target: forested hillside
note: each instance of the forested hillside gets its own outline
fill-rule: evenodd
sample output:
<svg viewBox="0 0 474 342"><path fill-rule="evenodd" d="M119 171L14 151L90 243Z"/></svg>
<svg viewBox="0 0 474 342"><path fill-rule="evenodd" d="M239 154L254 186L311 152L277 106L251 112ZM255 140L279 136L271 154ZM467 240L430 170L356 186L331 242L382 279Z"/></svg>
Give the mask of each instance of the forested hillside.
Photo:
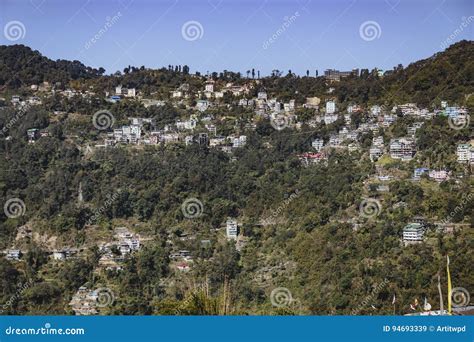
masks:
<svg viewBox="0 0 474 342"><path fill-rule="evenodd" d="M246 95L224 97L202 112L193 107L204 95L193 94L179 102L171 102L169 92L188 82L190 94L210 80L189 73L189 68L133 69L110 77L77 61L52 61L23 46L0 46L0 83L4 99L0 112L0 204L19 197L26 204L23 216L0 214L0 249L18 249L25 253L19 261L0 257L0 303L13 302L2 309L4 314L73 314L68 304L78 289L86 283L90 288L107 287L113 291L115 300L100 313L115 314L387 314L411 312L410 304L426 297L438 307L438 274L446 286L446 255L450 255L453 283L474 290L472 263L474 256L474 214L472 165L457 162L456 147L473 139L472 123L453 130L446 115L427 117L416 131L416 154L410 162L390 158L387 153L375 163L368 155L374 137L379 136L388 147L391 139L403 137L416 119L397 113L395 122L374 131L363 129L355 142L357 149L325 148L325 161L307 166L301 162L301 155L310 151L315 138L327 142L345 126L355 130L367 123L372 104L385 105L387 116L394 104L417 103L421 108L438 109L441 99L472 110L474 42L463 41L432 57L395 70L383 77L367 74L330 84L322 78L287 76L261 78ZM113 113L115 129L136 117L153 119L156 132L194 115L200 120L191 135L205 132L210 119L217 127L215 136L245 135L247 144L226 150L209 147L209 143L118 144L112 147L101 144L114 130L100 131L92 123L94 113L101 108ZM241 99L252 98L263 89L272 96L283 101L294 99L299 106L309 97L333 98L341 109L337 121L310 123L320 113L298 106L299 128L275 129L268 117L254 115L254 110L238 104ZM139 250L124 256L122 269L106 269L98 267L103 252L98 245L112 240L114 229L123 226L140 235L144 242ZM14 94L25 98L32 95L30 84L62 82L58 89L94 90L93 95L68 97L55 93L40 94L42 102L20 108L9 103ZM120 84L140 90L141 96L169 103L145 107L137 98L123 98L118 102L106 101L104 94ZM403 228L419 215L428 222L425 242L407 246L402 243ZM412 180L413 170L422 167L450 171L451 177L439 183L424 175L416 182ZM174 252L188 250L193 260L191 269L181 272L173 258ZM202 205L200 216L189 219L183 212L183 204L189 199L198 199ZM285 306L273 305L269 299L274 288L286 288L291 294ZM239 221L239 243L226 239L226 222L229 217ZM380 204L376 215L361 216L360 205L369 197ZM51 258L52 252L66 247L78 250L77 257L59 261ZM215 75L216 84L233 81L235 85L251 82L234 73ZM439 231L434 224L447 218L462 228L448 234ZM48 132L32 142L27 133L32 128ZM349 103L360 104L363 110L349 114L344 110ZM18 236L20 228L32 230L26 238ZM19 283L29 286L17 297ZM385 184L378 176L391 175ZM115 245L112 254L122 255ZM352 121L345 125L344 113ZM394 309L392 296L398 298Z"/></svg>

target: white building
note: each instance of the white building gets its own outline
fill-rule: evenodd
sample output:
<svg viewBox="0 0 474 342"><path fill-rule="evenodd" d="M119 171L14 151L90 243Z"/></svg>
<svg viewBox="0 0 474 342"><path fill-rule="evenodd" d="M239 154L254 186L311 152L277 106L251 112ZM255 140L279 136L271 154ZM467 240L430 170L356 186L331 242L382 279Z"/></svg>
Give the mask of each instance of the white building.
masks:
<svg viewBox="0 0 474 342"><path fill-rule="evenodd" d="M381 106L375 105L370 108L370 112L372 116L376 116L380 115L380 114L382 110Z"/></svg>
<svg viewBox="0 0 474 342"><path fill-rule="evenodd" d="M205 84L205 90L206 92L210 92L210 93L214 92L214 82L212 81L210 81Z"/></svg>
<svg viewBox="0 0 474 342"><path fill-rule="evenodd" d="M422 167L420 168L415 168L413 176L413 179L417 181L420 180L422 175L427 174L428 174L430 170L427 168Z"/></svg>
<svg viewBox="0 0 474 342"><path fill-rule="evenodd" d="M411 160L415 153L415 140L408 138L401 138L397 139L392 139L390 143L390 154L392 158L396 159L400 159L404 161Z"/></svg>
<svg viewBox="0 0 474 342"><path fill-rule="evenodd" d="M122 128L114 129L113 136L116 142L130 143L134 144L137 143L141 136L141 125L135 125L131 124L133 125L125 126L120 127Z"/></svg>
<svg viewBox="0 0 474 342"><path fill-rule="evenodd" d="M185 138L185 145L188 146L192 144L193 144L194 140L193 136L191 135L187 136Z"/></svg>
<svg viewBox="0 0 474 342"><path fill-rule="evenodd" d="M245 136L241 136L239 137L235 137L232 142L233 142L233 148L237 148L244 147L246 144L247 137Z"/></svg>
<svg viewBox="0 0 474 342"><path fill-rule="evenodd" d="M324 140L322 139L315 139L312 143L312 147L319 152L323 148L324 144Z"/></svg>
<svg viewBox="0 0 474 342"><path fill-rule="evenodd" d="M66 255L65 252L61 251L54 251L52 256L54 260L64 260L66 259Z"/></svg>
<svg viewBox="0 0 474 342"><path fill-rule="evenodd" d="M468 163L472 161L473 160L474 148L469 144L459 144L457 147L457 152L456 150L457 158L458 162L463 163Z"/></svg>
<svg viewBox="0 0 474 342"><path fill-rule="evenodd" d="M327 126L328 125L334 122L338 119L338 115L334 114L330 115L325 115L324 118L324 122Z"/></svg>
<svg viewBox="0 0 474 342"><path fill-rule="evenodd" d="M127 91L126 97L135 97L136 95L136 89L134 88L128 88Z"/></svg>
<svg viewBox="0 0 474 342"><path fill-rule="evenodd" d="M172 91L172 98L179 98L183 97L183 92L180 90L174 90L176 91Z"/></svg>
<svg viewBox="0 0 474 342"><path fill-rule="evenodd" d="M231 239L236 240L238 235L238 225L236 220L229 217L226 223L226 235L228 239Z"/></svg>
<svg viewBox="0 0 474 342"><path fill-rule="evenodd" d="M410 223L403 228L403 239L405 242L412 243L418 243L423 241L425 230L422 224L418 223Z"/></svg>
<svg viewBox="0 0 474 342"><path fill-rule="evenodd" d="M430 176L428 177L438 182L441 182L447 180L449 175L448 171L444 170L430 170L428 175Z"/></svg>
<svg viewBox="0 0 474 342"><path fill-rule="evenodd" d="M21 251L17 249L11 249L6 252L6 258L9 260L19 260L21 255Z"/></svg>
<svg viewBox="0 0 474 342"><path fill-rule="evenodd" d="M342 140L339 136L335 135L331 135L329 139L329 146L334 147L339 147L341 145L342 141Z"/></svg>
<svg viewBox="0 0 474 342"><path fill-rule="evenodd" d="M327 101L326 104L326 114L332 114L336 112L336 105L334 101Z"/></svg>
<svg viewBox="0 0 474 342"><path fill-rule="evenodd" d="M206 100L198 100L196 106L197 110L201 111L202 112L206 110L209 106L209 102Z"/></svg>
<svg viewBox="0 0 474 342"><path fill-rule="evenodd" d="M376 136L378 137L373 137L373 145L379 147L383 147L384 145L384 141L382 136Z"/></svg>
<svg viewBox="0 0 474 342"><path fill-rule="evenodd" d="M226 138L222 136L217 136L215 137L210 139L210 143L208 144L212 147L214 147L225 144Z"/></svg>

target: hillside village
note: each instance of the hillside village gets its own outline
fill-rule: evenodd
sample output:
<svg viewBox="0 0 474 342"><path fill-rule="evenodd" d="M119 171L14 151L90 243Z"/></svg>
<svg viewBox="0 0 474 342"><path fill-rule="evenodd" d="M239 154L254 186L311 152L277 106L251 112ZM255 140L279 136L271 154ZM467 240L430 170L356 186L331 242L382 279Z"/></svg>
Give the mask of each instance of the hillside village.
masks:
<svg viewBox="0 0 474 342"><path fill-rule="evenodd" d="M65 126L59 138L77 149L80 160L94 162L95 157L124 152L136 156L142 153L151 153L156 156L176 150L188 155L195 153L214 153L238 168L258 135L262 136L259 146L264 153L286 148L280 140L292 137L307 137L283 158L304 174L345 167L344 161L351 160L361 170L369 170L366 177L352 178L350 184L360 182L362 198L376 213L364 213L362 204L333 205L335 211L325 217L312 217L322 226L333 224L348 226L353 234L363 231L365 226L380 223L378 216L382 208L389 208L386 219L403 218L396 221L402 227L390 242L394 248L416 253L412 248L429 248L444 236L454 239L473 227L467 216L459 218L459 213L468 211L473 197L472 191L447 209L448 215L413 215L405 200L414 201L404 188L419 187L428 192L446 187L448 183L454 188L471 183L474 160L474 140L472 136L469 108L461 103L441 98L427 106L411 102L395 103L339 102L336 88L348 77L361 77L359 71L346 72L330 69L316 79L324 84L324 92L301 100L300 96L282 96L266 88L264 79L248 77L233 83L211 75L188 75L189 83L185 82L164 93L150 93L137 84L132 87L117 76L105 87L90 82L65 84L47 81L0 93L0 110L9 110L16 115L3 122L2 144L7 147L15 139L10 133L28 112L38 109L47 111L47 121L38 119L24 128L22 137L26 150L46 145L59 135L53 127L59 122ZM216 205L221 212L218 220L193 225L194 217L182 220L181 209L163 203L163 210L175 211L176 224L168 217L162 219L163 229L153 228L147 221L153 215L144 209L140 212L146 219L108 213L121 194L121 186L111 187L118 196L97 202L102 208L85 198L82 179L73 191L73 207L93 213L68 240L67 233L55 233L44 226L46 220L33 217L18 224L4 246L4 257L15 265L31 261L31 243L40 248L47 258L43 263L59 269L69 262L94 259L93 266L83 278L88 282L74 284L74 292L67 300L66 312L82 315L106 313L112 305L100 305L97 287L108 287L107 279L119 279L144 266L134 259L158 245L164 249L143 263L152 268L158 258L166 272L155 285L167 295L197 274L202 275L206 265L219 262L222 268L230 267L223 260L246 258L253 263L251 252L260 248L263 253L254 258L266 259L264 252L273 255L260 266L245 266L257 274L254 280L264 289L270 288L276 279L292 278L296 268L294 260L274 256L268 247L258 241L261 235L254 230L267 229L278 237L275 226L294 220L291 210L301 195L292 197L286 202L266 203L262 213L246 209L246 215L239 215L238 200L227 210L222 209L227 203ZM446 153L444 161L437 158L423 140L432 130L425 127L443 122L445 132L469 132L455 141L455 148ZM141 115L173 111L178 114L166 119L159 115ZM391 73L374 70L375 77L382 79ZM398 189L404 195L392 195L392 188ZM147 188L132 183L131 190ZM82 113L79 107L85 107L94 112ZM228 274L218 281L228 280ZM164 191L167 185L163 183L160 188ZM217 255L217 249L226 256ZM90 279L100 279L95 284ZM46 279L49 271L43 271Z"/></svg>

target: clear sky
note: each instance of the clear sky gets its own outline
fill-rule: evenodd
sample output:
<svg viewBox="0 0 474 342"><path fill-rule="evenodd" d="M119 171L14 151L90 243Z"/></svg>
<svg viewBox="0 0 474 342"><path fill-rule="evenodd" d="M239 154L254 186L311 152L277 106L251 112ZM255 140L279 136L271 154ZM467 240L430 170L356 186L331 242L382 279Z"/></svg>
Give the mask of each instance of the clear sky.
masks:
<svg viewBox="0 0 474 342"><path fill-rule="evenodd" d="M171 64L189 65L192 72L221 71L225 69L244 73L253 67L265 75L276 69L304 74L308 68L312 75L317 68L320 74L327 68L345 70L376 67L386 70L400 63L406 65L442 50L448 38L453 42L474 37L474 0L287 0L202 0L30 0L0 0L0 45L25 44L52 59L75 59L94 67L102 66L110 73L130 65L157 68Z"/></svg>

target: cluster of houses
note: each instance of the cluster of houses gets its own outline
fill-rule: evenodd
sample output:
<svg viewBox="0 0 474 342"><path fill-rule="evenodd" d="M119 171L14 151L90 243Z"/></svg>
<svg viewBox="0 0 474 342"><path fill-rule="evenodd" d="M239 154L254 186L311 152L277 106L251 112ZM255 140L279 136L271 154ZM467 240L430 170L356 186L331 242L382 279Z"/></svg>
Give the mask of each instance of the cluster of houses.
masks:
<svg viewBox="0 0 474 342"><path fill-rule="evenodd" d="M374 162L387 153L391 158L405 162L412 160L416 153L416 131L422 127L425 121L435 116L440 115L459 118L468 115L465 108L453 106L449 108L444 100L441 109L432 111L422 108L418 108L416 104L410 103L394 106L389 112L377 104L368 108L368 119L355 128L351 125L351 114L363 111L362 107L356 104L349 105L344 112L339 112L335 100L327 100L325 106L324 113L315 115L313 119L308 121L309 127L315 127L319 123L323 122L328 125L340 120L345 124L337 133L330 135L326 142L320 138L313 140L312 147L316 152L311 151L297 156L306 165L310 163L318 163L326 158L325 152L329 148L344 148L351 152L361 150L360 138L364 133L372 132L373 136L372 144L369 149L369 159ZM379 135L381 129L389 127L397 120L399 116L412 116L415 120L407 129L406 136L392 139L388 142L384 142L383 136ZM460 144L457 151L458 161L462 163L472 163L473 149L470 144ZM302 107L315 109L319 113L320 98L307 98L306 104ZM438 180L444 177L442 171L433 171L432 177ZM294 126L299 128L298 123Z"/></svg>
<svg viewBox="0 0 474 342"><path fill-rule="evenodd" d="M450 175L449 171L444 169L442 170L434 170L427 168L424 167L420 168L415 168L413 176L413 180L418 181L420 180L423 175L426 175L428 178L438 182L442 182L449 179Z"/></svg>
<svg viewBox="0 0 474 342"><path fill-rule="evenodd" d="M60 250L55 250L51 252L49 252L50 257L55 260L59 260L59 261L68 259L72 258L76 256L78 252L78 249L72 248L64 248ZM8 249L3 251L3 255L4 254L6 259L13 261L17 261L21 259L24 254L20 249L12 248L14 249Z"/></svg>
<svg viewBox="0 0 474 342"><path fill-rule="evenodd" d="M186 272L190 270L193 262L194 260L189 250L179 250L179 251L171 253L170 255L170 259L176 261L175 265L177 270L182 272Z"/></svg>
<svg viewBox="0 0 474 342"><path fill-rule="evenodd" d="M232 153L232 149L245 147L247 140L247 136L232 134L227 136L217 135L217 127L213 124L203 124L204 132L195 133L198 123L202 121L198 120L195 116L191 116L188 120L177 120L174 125L165 125L164 129L160 130L156 130L156 125L154 119L148 118L129 118L130 124L119 127L108 133L103 144L96 145L96 147L111 147L119 144L150 145L184 143L185 145L198 144L202 146L207 146L220 149L225 152ZM146 129L144 124L148 124Z"/></svg>
<svg viewBox="0 0 474 342"><path fill-rule="evenodd" d="M101 258L99 260L99 267L108 270L122 270L122 264L126 256L133 252L138 251L141 247L139 235L131 233L126 227L117 227L114 231L114 237L113 241L100 245L99 249L102 254Z"/></svg>
<svg viewBox="0 0 474 342"><path fill-rule="evenodd" d="M114 146L122 144L151 145L181 143L188 145L195 143L219 149L227 153L232 153L233 149L246 146L247 136L236 132L225 136L218 134L218 122L208 109L221 105L217 100L224 98L226 93L239 98L235 104L254 111L255 117L244 125L246 130L256 130L256 120L263 118L274 120L278 117L284 117L288 127L299 129L303 123L298 121L298 107L295 99L290 99L285 103L270 95L262 88L256 91L261 85L259 80L237 85L232 83L222 84L210 78L205 81L202 89L195 89L187 83L182 84L170 93L170 98L166 100L145 99L133 88L117 85L114 91L106 92L106 99L110 101L119 101L126 98L139 100L147 107L152 105L161 106L169 102L175 106L184 105L187 109L195 112L187 120L178 119L175 123L158 128L153 119L130 117L130 124L119 127L114 127L112 131L107 133L103 143L96 147ZM451 105L442 100L440 108L433 110L418 107L415 103L405 103L388 108L378 105L369 106L366 111L361 105L354 103L340 109L336 99L330 96L324 101L317 97L308 97L300 107L315 111L313 117L306 122L308 126L316 128L320 124L330 125L336 122L343 122L344 126L336 133L331 134L328 140L315 139L312 144L313 151L308 151L297 156L306 165L327 160L327 152L329 148L346 149L350 152L361 151L360 140L365 133L372 132L373 140L369 150L369 157L374 162L384 155L403 162L412 160L416 153L416 131L421 128L425 121L441 114L450 118L467 118L469 114L466 108ZM385 142L380 134L380 130L391 126L401 116L409 116L415 119L413 124L407 128L406 136L393 139ZM57 86L45 82L39 85L32 85L31 89L36 92L51 92L67 97L79 95L85 97L95 95L92 91L56 90ZM459 144L456 152L459 163L474 164L474 151L471 143ZM325 76L330 82L354 74L354 70L350 71L326 70ZM15 105L41 103L41 99L35 95L24 101L17 95L13 95L11 101ZM33 142L43 136L47 136L48 132L33 128L28 131L28 141ZM366 118L355 127L351 122L353 113L366 113ZM442 172L437 174L433 173L433 178L443 179ZM251 97L253 91L257 96ZM188 99L198 99L193 102Z"/></svg>
<svg viewBox="0 0 474 342"><path fill-rule="evenodd" d="M69 304L76 315L98 315L98 308L97 304L98 304L99 295L97 290L90 290L85 286L81 286L78 290L73 296Z"/></svg>

